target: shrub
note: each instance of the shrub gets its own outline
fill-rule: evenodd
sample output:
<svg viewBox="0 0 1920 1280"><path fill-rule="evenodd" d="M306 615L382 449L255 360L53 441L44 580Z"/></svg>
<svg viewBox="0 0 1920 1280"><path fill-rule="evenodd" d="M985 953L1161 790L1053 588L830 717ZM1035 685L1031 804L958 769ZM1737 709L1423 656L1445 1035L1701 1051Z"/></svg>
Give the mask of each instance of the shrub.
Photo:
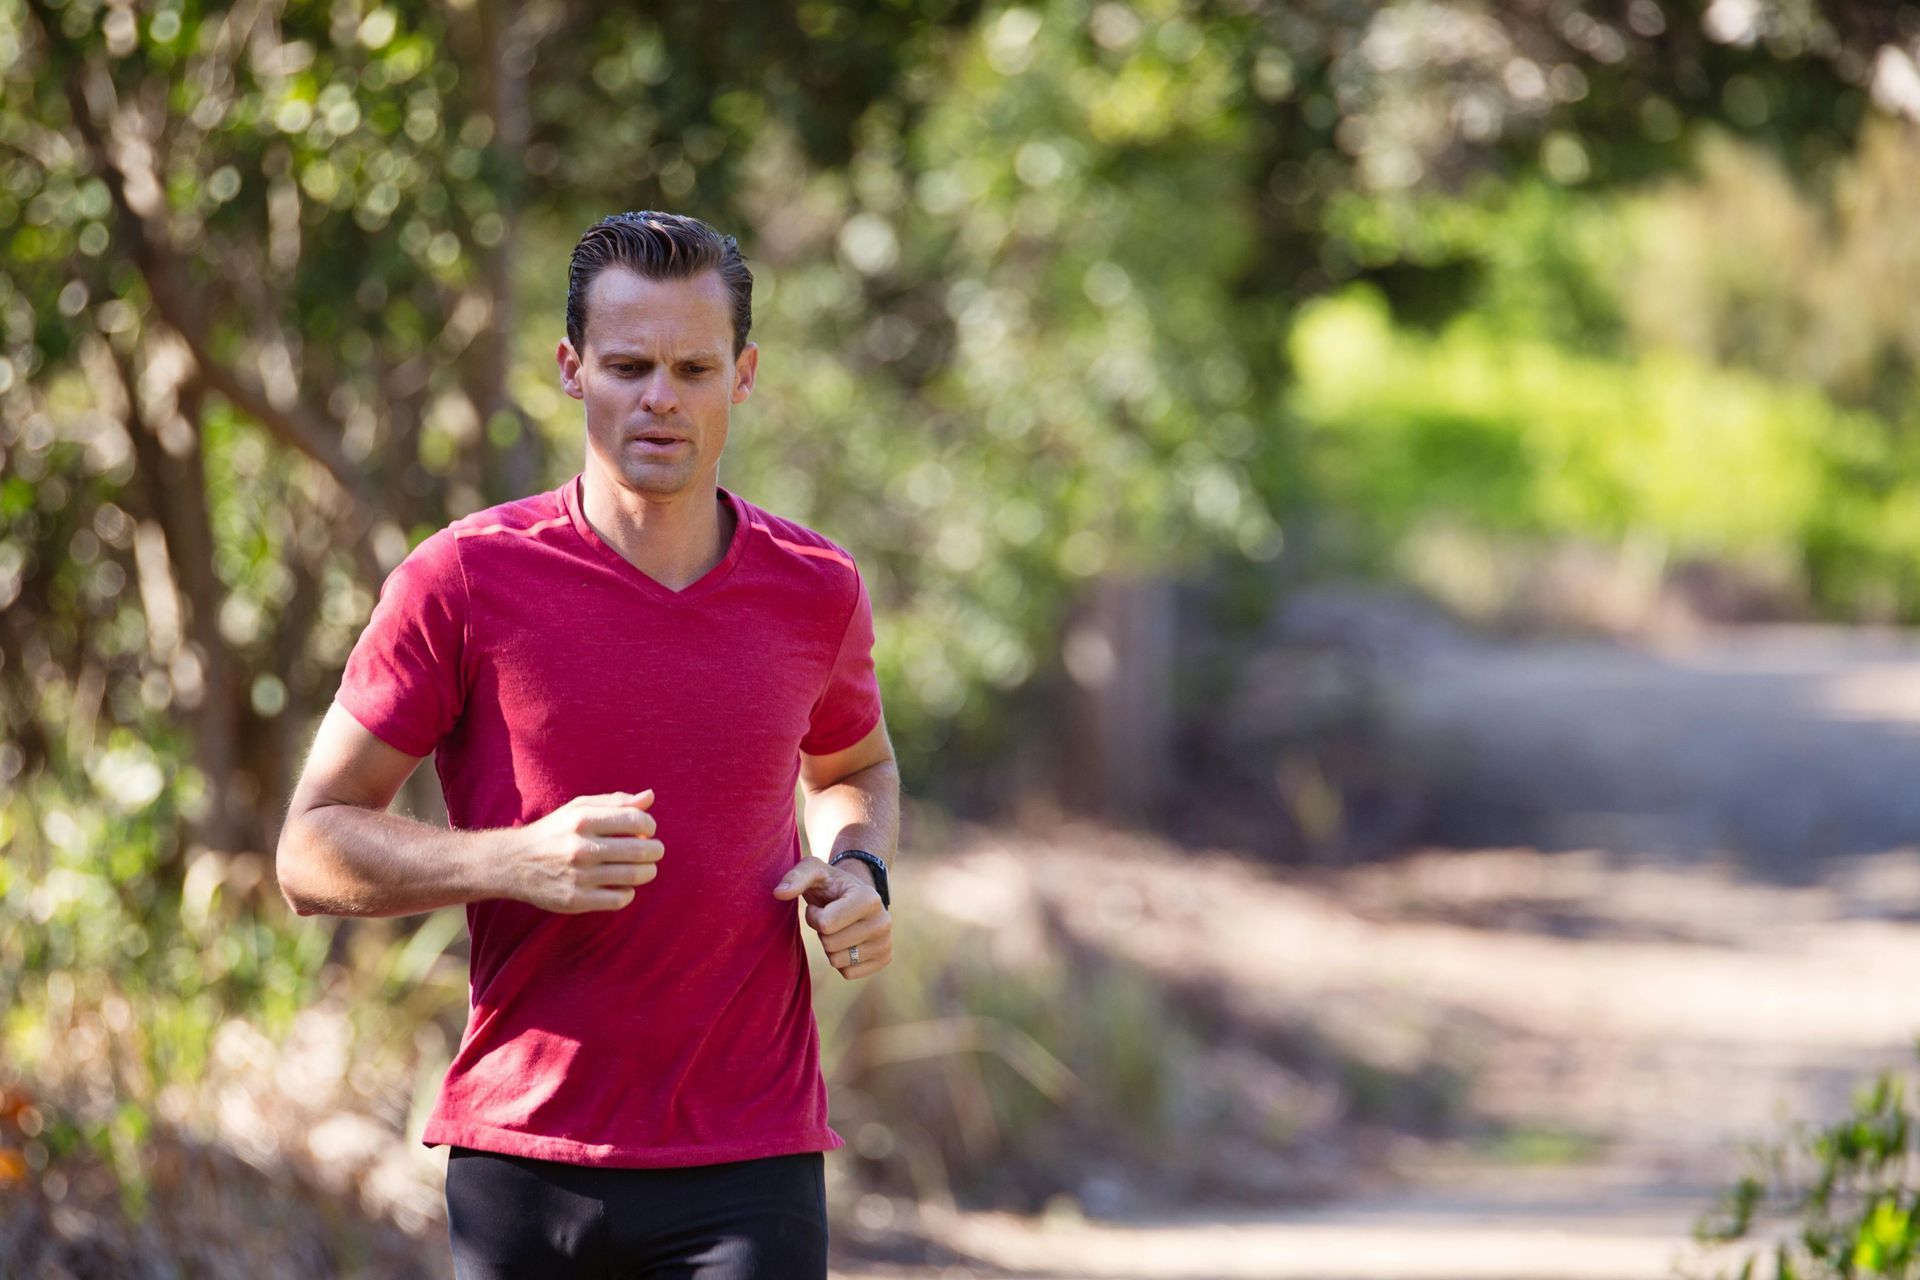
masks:
<svg viewBox="0 0 1920 1280"><path fill-rule="evenodd" d="M1920 1275L1920 1087L1920 1078L1889 1070L1857 1089L1848 1113L1822 1128L1798 1123L1785 1139L1757 1147L1750 1155L1753 1166L1695 1226L1695 1240L1707 1246L1727 1246L1754 1237L1756 1220L1771 1206L1795 1224L1795 1230L1748 1254L1735 1268L1710 1273L1747 1280L1770 1253L1778 1280L1823 1280L1828 1277L1909 1277Z"/></svg>

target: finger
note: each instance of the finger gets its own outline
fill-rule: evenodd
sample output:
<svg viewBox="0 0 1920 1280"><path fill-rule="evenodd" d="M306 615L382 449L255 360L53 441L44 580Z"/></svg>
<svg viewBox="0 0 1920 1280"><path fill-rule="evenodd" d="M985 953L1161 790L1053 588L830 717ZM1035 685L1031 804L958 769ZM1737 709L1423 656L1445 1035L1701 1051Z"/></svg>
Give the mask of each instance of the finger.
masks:
<svg viewBox="0 0 1920 1280"><path fill-rule="evenodd" d="M827 883L830 874L827 865L816 857L804 858L786 873L774 889L774 896L787 900L795 898L810 888ZM810 907L809 912L815 909Z"/></svg>
<svg viewBox="0 0 1920 1280"><path fill-rule="evenodd" d="M596 889L579 895L577 912L617 910L623 908L632 902L637 895L637 890L633 888L612 887Z"/></svg>
<svg viewBox="0 0 1920 1280"><path fill-rule="evenodd" d="M853 980L867 977L879 972L889 964L891 959L891 955L869 959L863 951L861 963L838 971L843 978Z"/></svg>
<svg viewBox="0 0 1920 1280"><path fill-rule="evenodd" d="M634 887L650 883L659 875L659 866L654 863L609 863L583 875L579 883L586 888L619 888Z"/></svg>
<svg viewBox="0 0 1920 1280"><path fill-rule="evenodd" d="M604 804L648 808L653 802L655 794L652 788L639 792L619 791L581 796L575 798L574 803L600 805Z"/></svg>
<svg viewBox="0 0 1920 1280"><path fill-rule="evenodd" d="M859 921L878 914L884 909L876 890L862 886L848 891L823 907L809 910L809 923L824 935L840 931ZM813 921L813 910L818 910L818 924Z"/></svg>
<svg viewBox="0 0 1920 1280"><path fill-rule="evenodd" d="M600 855L598 861L604 863L658 862L663 858L665 850L664 842L658 840L633 837L611 837L595 840L595 845Z"/></svg>
<svg viewBox="0 0 1920 1280"><path fill-rule="evenodd" d="M654 836L657 830L657 820L644 809L630 805L589 809L583 813L575 829L581 834L606 835L618 835L637 834L643 836Z"/></svg>
<svg viewBox="0 0 1920 1280"><path fill-rule="evenodd" d="M860 954L857 963L852 956L852 948L827 952L828 960L833 967L841 969L856 967L874 960L890 957L892 949L890 940L875 940L856 944Z"/></svg>
<svg viewBox="0 0 1920 1280"><path fill-rule="evenodd" d="M845 928L821 935L821 944L828 952L844 950L856 944L865 944L868 940L890 935L890 921L881 914L863 918Z"/></svg>

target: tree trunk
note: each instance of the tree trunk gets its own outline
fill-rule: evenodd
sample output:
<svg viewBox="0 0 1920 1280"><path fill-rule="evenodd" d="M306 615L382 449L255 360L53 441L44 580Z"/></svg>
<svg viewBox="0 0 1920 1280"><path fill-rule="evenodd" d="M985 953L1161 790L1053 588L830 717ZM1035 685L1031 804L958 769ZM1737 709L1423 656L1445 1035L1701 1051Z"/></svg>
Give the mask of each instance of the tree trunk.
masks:
<svg viewBox="0 0 1920 1280"><path fill-rule="evenodd" d="M131 493L160 532L166 555L166 590L174 593L179 607L179 635L156 639L155 661L168 663L176 704L189 714L194 762L205 780L209 804L193 825L194 840L217 850L247 849L256 830L254 807L260 785L251 770L241 768L240 719L248 682L217 624L226 593L216 573L201 431L202 391L188 379L176 388L177 411L168 421L155 423L141 406L132 370L119 365L129 411L128 431L138 460Z"/></svg>
<svg viewBox="0 0 1920 1280"><path fill-rule="evenodd" d="M1175 603L1172 583L1162 579L1097 578L1066 629L1064 657L1068 676L1065 739L1058 754L1060 794L1069 806L1110 821L1154 825L1164 815L1171 758Z"/></svg>
<svg viewBox="0 0 1920 1280"><path fill-rule="evenodd" d="M512 172L497 188L497 212L503 223L502 236L491 246L477 245L482 287L488 299L488 317L463 362L463 381L481 424L475 455L480 490L489 504L524 496L539 488L545 463L534 425L513 400L506 386L518 310L513 276L525 175L520 163L531 133L526 86L537 38L526 15L502 0L482 0L474 16L482 81L480 103L492 123L494 156ZM495 426L506 426L513 434L503 445L494 439Z"/></svg>

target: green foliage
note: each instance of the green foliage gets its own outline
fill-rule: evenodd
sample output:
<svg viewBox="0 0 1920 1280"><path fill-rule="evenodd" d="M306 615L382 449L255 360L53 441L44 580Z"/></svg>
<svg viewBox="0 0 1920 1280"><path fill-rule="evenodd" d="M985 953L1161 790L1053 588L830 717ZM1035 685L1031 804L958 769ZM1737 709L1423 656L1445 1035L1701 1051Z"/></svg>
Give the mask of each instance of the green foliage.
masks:
<svg viewBox="0 0 1920 1280"><path fill-rule="evenodd" d="M1381 195L1357 191L1343 192L1330 201L1326 221L1330 242L1356 265L1355 282L1374 285L1385 297L1397 323L1431 331L1466 313L1493 329L1590 352L1616 351L1624 334L1622 302L1614 282L1626 259L1619 197L1573 190L1547 180L1507 181L1488 175L1460 194L1421 192Z"/></svg>
<svg viewBox="0 0 1920 1280"><path fill-rule="evenodd" d="M1913 173L1920 160L1920 132L1905 122L1874 119L1861 128L1850 150L1832 159L1810 180L1799 180L1773 157L1718 133L1703 135L1692 174L1663 182L1622 203L1618 234L1623 250L1615 287L1636 344L1685 350L1713 363L1758 369L1777 377L1816 384L1841 403L1874 411L1896 430L1910 430L1914 417L1912 388L1920 367L1920 340L1908 319L1920 257L1908 225Z"/></svg>
<svg viewBox="0 0 1920 1280"><path fill-rule="evenodd" d="M1433 340L1395 331L1378 297L1357 291L1317 304L1303 314L1292 339L1300 377L1294 403L1323 449L1327 491L1341 501L1352 501L1388 531L1428 512L1465 514L1500 528L1536 533L1590 533L1614 539L1645 525L1699 550L1738 551L1753 548L1808 520L1815 495L1807 454L1829 435L1860 427L1812 395L1786 396L1756 378L1708 369L1668 357L1649 357L1630 367L1570 354L1554 344L1500 333L1477 317L1462 319Z"/></svg>
<svg viewBox="0 0 1920 1280"><path fill-rule="evenodd" d="M861 121L847 173L808 178L792 148L769 125L755 167L818 211L818 238L791 268L776 261L760 325L764 377L727 467L748 492L845 540L870 568L883 621L877 654L910 784L954 752L982 758L1007 736L1013 694L1055 665L1059 623L1081 584L1095 573L1189 559L1209 548L1269 557L1279 546L1273 507L1255 492L1248 468L1282 447L1282 435L1260 424L1274 362L1259 308L1238 306L1229 296L1254 247L1241 195L1252 159L1234 60L1236 24L1189 25L1180 39L1140 36L1113 50L1087 38L1084 13L1070 7L998 10L952 50L950 78L913 115L877 107ZM774 199L748 187L744 201Z"/></svg>
<svg viewBox="0 0 1920 1280"><path fill-rule="evenodd" d="M1523 1125L1497 1131L1475 1144L1476 1148L1498 1161L1520 1167L1533 1166L1571 1165L1594 1160L1603 1154L1604 1141L1591 1133L1548 1126Z"/></svg>
<svg viewBox="0 0 1920 1280"><path fill-rule="evenodd" d="M1493 533L1541 538L1582 537L1608 544L1649 537L1672 555L1794 565L1815 599L1837 616L1920 618L1920 539L1910 512L1920 497L1907 461L1913 446L1871 414L1836 405L1815 387L1782 385L1759 374L1709 366L1682 352L1658 349L1616 358L1577 355L1552 342L1513 333L1474 312L1430 336L1394 328L1382 297L1366 287L1305 308L1291 338L1299 379L1291 404L1303 423L1303 453L1328 516L1351 525L1377 564L1389 564L1410 533L1438 519Z"/></svg>
<svg viewBox="0 0 1920 1280"><path fill-rule="evenodd" d="M1784 1216L1793 1233L1762 1252L1745 1257L1736 1270L1720 1269L1711 1275L1748 1277L1759 1260L1770 1256L1778 1276L1820 1280L1830 1277L1910 1277L1920 1274L1920 1115L1915 1109L1917 1076L1888 1070L1855 1091L1848 1113L1825 1125L1796 1124L1786 1139L1757 1146L1748 1155L1750 1168L1710 1211L1695 1222L1695 1240L1725 1250L1754 1235L1759 1219L1770 1210Z"/></svg>
<svg viewBox="0 0 1920 1280"><path fill-rule="evenodd" d="M0 809L0 842L9 852L0 866L0 990L9 993L0 1046L9 1071L58 1077L72 1072L108 1086L111 1111L54 1116L41 1140L52 1158L82 1146L113 1163L131 1211L139 1204L145 1177L139 1151L163 1090L194 1088L205 1071L213 1031L226 1017L243 1014L277 1036L314 997L314 981L326 954L327 933L290 919L277 901L263 902L258 868L227 868L213 859L196 863L185 876L185 891L156 871L174 856L179 809L199 803L199 781L188 773L165 776L153 748L116 729L79 790L63 789L44 775L8 792Z"/></svg>
<svg viewBox="0 0 1920 1280"><path fill-rule="evenodd" d="M24 1145L27 1168L72 1170L99 1161L112 1170L124 1213L137 1222L146 1213L157 1150L215 1137L218 1101L205 1082L236 1067L214 1061L221 1032L242 1028L249 1039L281 1051L300 1016L332 997L350 1029L342 1060L353 1063L354 1105L406 1115L409 1096L417 1109L432 1101L465 1010L467 983L444 952L464 921L458 908L403 922L304 920L287 912L257 856L198 852L178 880L156 873L174 856L178 812L205 803L200 782L190 771L163 777L146 745L117 732L82 792L61 789L45 776L29 780L0 803L0 964L0 989L9 996L0 1024L1 1084L27 1083L45 1127ZM164 1144L148 1140L162 1125L172 1131ZM287 1056L311 1062L313 1051L295 1048ZM337 941L341 960L328 962Z"/></svg>

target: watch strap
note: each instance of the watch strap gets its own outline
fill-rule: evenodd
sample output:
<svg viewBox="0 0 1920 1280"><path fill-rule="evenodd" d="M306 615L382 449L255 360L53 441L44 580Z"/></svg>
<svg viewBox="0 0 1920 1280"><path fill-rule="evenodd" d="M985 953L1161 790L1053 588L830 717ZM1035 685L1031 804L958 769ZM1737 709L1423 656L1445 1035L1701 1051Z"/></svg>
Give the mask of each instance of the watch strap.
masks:
<svg viewBox="0 0 1920 1280"><path fill-rule="evenodd" d="M840 861L851 858L864 862L872 869L875 887L882 901L884 907L890 908L890 900L887 867L883 859L868 851L859 849L847 849L833 855L829 861L830 866L837 865Z"/></svg>

